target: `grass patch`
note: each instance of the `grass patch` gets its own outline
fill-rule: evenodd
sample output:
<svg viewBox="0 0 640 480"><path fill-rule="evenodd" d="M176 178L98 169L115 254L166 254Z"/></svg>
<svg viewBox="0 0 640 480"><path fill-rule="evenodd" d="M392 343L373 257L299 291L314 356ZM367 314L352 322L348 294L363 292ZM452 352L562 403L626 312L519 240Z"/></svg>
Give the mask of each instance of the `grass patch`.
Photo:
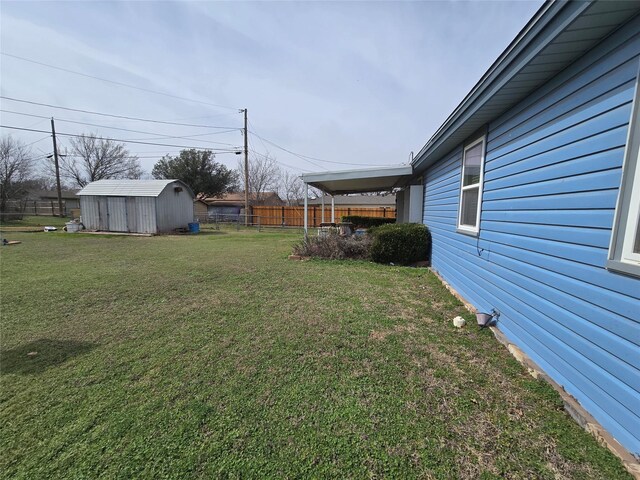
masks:
<svg viewBox="0 0 640 480"><path fill-rule="evenodd" d="M0 220L0 229L4 232L29 231L41 231L44 226L53 226L60 229L65 226L65 222L69 221L69 219L55 216L24 216L21 220L11 219L7 219L3 221Z"/></svg>
<svg viewBox="0 0 640 480"><path fill-rule="evenodd" d="M474 321L429 271L353 261L292 262L285 259L300 236L284 232L227 231L197 236L111 237L58 233L13 233L23 244L1 249L2 328L0 370L0 475L4 478L292 478L629 478L619 461L565 414L554 390L530 377L488 331L452 328L450 320L457 314Z"/></svg>

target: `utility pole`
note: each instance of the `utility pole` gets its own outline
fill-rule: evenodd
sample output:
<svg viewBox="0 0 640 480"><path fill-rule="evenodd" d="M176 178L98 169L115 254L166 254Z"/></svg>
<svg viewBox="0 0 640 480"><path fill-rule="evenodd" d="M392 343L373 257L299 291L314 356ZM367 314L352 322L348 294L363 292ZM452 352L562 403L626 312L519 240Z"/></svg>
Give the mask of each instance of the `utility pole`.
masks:
<svg viewBox="0 0 640 480"><path fill-rule="evenodd" d="M244 115L244 174L245 204L245 226L248 226L249 222L249 178L248 155L248 128L247 111L246 107L243 111Z"/></svg>
<svg viewBox="0 0 640 480"><path fill-rule="evenodd" d="M61 187L58 156L57 145L55 130L54 118L52 116L51 120L51 124L53 144L53 155L55 166L57 193L59 213L59 217L63 217L62 196L61 191Z"/></svg>

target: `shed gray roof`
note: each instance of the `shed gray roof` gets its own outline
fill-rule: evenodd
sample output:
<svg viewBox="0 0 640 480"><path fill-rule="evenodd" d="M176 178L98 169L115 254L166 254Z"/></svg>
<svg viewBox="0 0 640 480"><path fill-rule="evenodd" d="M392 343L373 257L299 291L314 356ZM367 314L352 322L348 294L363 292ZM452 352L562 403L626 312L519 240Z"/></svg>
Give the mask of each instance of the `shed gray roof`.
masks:
<svg viewBox="0 0 640 480"><path fill-rule="evenodd" d="M183 187L194 196L190 187L180 180L174 179L166 180L101 180L93 182L85 186L77 195L108 196L156 197L159 196L166 187L172 184L177 184Z"/></svg>

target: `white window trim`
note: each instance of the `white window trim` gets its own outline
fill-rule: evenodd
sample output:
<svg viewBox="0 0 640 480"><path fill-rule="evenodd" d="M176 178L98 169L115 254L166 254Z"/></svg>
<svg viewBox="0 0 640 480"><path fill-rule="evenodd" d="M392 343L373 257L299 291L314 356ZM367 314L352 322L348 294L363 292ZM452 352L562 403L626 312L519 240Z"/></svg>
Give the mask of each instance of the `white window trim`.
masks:
<svg viewBox="0 0 640 480"><path fill-rule="evenodd" d="M640 68L636 80L635 93L625 149L622 176L616 207L607 265L608 269L640 277L640 254L633 253L633 245L638 224L638 217L640 204L640 74Z"/></svg>
<svg viewBox="0 0 640 480"><path fill-rule="evenodd" d="M457 231L464 234L476 236L479 234L480 226L480 216L481 212L484 177L484 170L486 151L486 134L482 136L464 146L461 167L461 173L459 197L459 203L457 225ZM481 152L480 173L479 182L476 184L464 186L464 161L468 150L478 145L482 144ZM478 201L476 217L476 225L473 227L461 224L462 214L463 191L474 188L478 188Z"/></svg>

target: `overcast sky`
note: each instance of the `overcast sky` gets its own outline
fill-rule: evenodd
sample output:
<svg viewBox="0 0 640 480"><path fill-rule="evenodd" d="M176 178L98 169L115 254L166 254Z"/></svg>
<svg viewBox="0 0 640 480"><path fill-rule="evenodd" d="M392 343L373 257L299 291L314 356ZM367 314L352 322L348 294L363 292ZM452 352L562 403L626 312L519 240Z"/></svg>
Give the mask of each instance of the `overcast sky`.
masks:
<svg viewBox="0 0 640 480"><path fill-rule="evenodd" d="M73 134L93 132L114 138L180 145L232 149L242 145L240 108L248 108L250 130L280 146L297 153L342 164L316 161L312 164L250 135L250 148L262 154L268 152L294 172L331 170L408 162L410 152L419 150L540 6L542 1L500 2L163 2L4 2L0 3L1 52L117 82L206 103L192 102L117 85L21 60L7 55L0 56L0 88L3 96L60 106L126 116L204 125L209 128L175 126L124 120L1 100L1 109L56 118L56 131ZM147 172L164 153L176 153L181 148L132 144L127 147L140 156L143 167ZM1 124L49 131L49 120L0 111ZM34 145L34 152L44 154L52 152L51 139L44 133L11 131L12 135ZM216 159L234 167L240 156L222 152ZM67 123L63 119L102 125L98 127ZM144 133L110 130L102 126L139 130ZM69 145L68 137L60 136L62 148ZM238 130L228 131L211 127L230 127Z"/></svg>

